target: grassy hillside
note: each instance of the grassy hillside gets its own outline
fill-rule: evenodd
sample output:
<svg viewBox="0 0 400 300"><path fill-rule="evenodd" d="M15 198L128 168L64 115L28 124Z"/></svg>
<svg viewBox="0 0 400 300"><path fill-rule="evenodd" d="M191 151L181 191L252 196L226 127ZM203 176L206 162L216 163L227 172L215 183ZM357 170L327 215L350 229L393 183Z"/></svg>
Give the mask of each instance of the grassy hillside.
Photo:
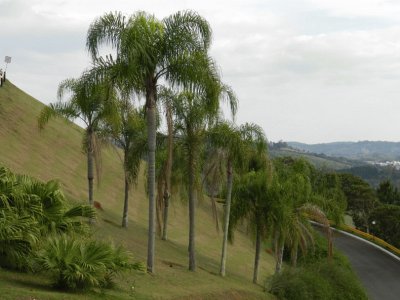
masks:
<svg viewBox="0 0 400 300"><path fill-rule="evenodd" d="M290 147L285 147L287 148L271 149L270 152L271 156L274 157L289 156L297 158L303 158L307 160L311 163L317 168L323 168L333 170L338 170L350 168L354 166L360 164L356 161L353 161L349 159L334 157L329 157L325 155L304 152L300 150L294 149Z"/></svg>
<svg viewBox="0 0 400 300"><path fill-rule="evenodd" d="M0 270L0 294L2 299L184 299L271 299L270 295L265 295L261 286L252 285L251 280L254 255L253 244L243 231L237 233L234 245L228 247L227 278L218 277L220 249L222 241L222 234L216 232L211 215L210 205L207 200L199 204L197 212L197 239L198 271L194 273L188 271L187 244L188 234L187 205L174 198L170 211L169 241L156 240L156 275L128 274L121 279L116 289L109 291L98 291L85 295L55 292L47 287L43 278L35 276ZM36 119L43 105L7 81L0 91L0 164L8 167L17 173L24 173L43 180L58 179L61 183L66 195L73 201L86 203L86 159L81 150L82 129L72 123L57 119L50 122L44 131L39 132ZM147 227L148 207L144 190L144 175L141 176L137 186L131 194L129 227L126 231L120 227L123 198L123 176L120 160L113 149L104 149L102 157L102 181L95 191L95 199L102 204L104 211L99 213L95 233L99 238L122 243L135 254L136 259L145 262L147 250ZM260 274L261 281L272 272L273 258L263 250L261 261Z"/></svg>

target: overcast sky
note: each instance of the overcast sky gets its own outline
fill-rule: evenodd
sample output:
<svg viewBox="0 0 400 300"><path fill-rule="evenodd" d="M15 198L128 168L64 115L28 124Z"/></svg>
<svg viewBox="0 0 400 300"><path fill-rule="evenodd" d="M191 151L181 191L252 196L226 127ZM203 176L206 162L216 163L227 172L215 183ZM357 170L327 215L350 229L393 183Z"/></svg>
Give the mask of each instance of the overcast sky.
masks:
<svg viewBox="0 0 400 300"><path fill-rule="evenodd" d="M105 12L120 11L128 15L138 10L143 10L154 14L160 19L179 10L194 9L209 21L213 30L213 42L211 53L220 67L224 81L233 87L240 101L237 123L254 122L263 127L269 140L276 141L281 140L312 143L338 141L379 140L400 141L400 1L386 0L203 0L186 1L168 0L121 1L77 0L0 0L0 66L5 67L2 62L5 55L12 56L12 62L8 68L9 78L18 86L44 103L55 102L58 83L65 78L78 76L91 63L85 47L86 32L90 23Z"/></svg>

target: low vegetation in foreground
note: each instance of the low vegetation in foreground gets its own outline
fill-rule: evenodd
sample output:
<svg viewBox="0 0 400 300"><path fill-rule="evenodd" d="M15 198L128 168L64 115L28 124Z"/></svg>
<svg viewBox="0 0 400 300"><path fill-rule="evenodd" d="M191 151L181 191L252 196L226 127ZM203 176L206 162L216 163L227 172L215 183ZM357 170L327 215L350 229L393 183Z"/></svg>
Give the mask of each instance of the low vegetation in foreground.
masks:
<svg viewBox="0 0 400 300"><path fill-rule="evenodd" d="M72 206L68 204L56 181L44 183L27 176L15 175L4 167L0 167L0 193L1 197L0 208L0 266L25 272L41 273L48 277L52 286L60 289L75 290L85 290L95 287L107 288L112 286L116 275L126 270L132 269L141 270L141 264L131 262L130 254L121 246L116 247L108 242L96 240L90 237L90 230L81 218L95 218L95 213L91 207L84 205Z"/></svg>
<svg viewBox="0 0 400 300"><path fill-rule="evenodd" d="M293 300L317 300L321 299L338 300L346 299L353 300L357 300L368 299L366 293L351 268L348 259L335 250L331 260L326 259L327 254L325 249L326 241L323 237L316 236L316 242L313 249L308 255L299 259L301 265L296 269L288 267L281 274L276 274L266 281L266 289L280 299Z"/></svg>

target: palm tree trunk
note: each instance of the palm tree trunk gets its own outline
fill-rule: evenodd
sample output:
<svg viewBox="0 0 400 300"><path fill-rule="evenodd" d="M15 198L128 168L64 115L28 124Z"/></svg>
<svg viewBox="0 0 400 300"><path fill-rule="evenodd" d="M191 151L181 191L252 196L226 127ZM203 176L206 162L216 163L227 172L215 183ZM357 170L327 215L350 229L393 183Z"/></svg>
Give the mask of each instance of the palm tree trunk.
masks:
<svg viewBox="0 0 400 300"><path fill-rule="evenodd" d="M291 252L291 257L292 267L297 267L298 251L298 244L296 241L293 246L292 253Z"/></svg>
<svg viewBox="0 0 400 300"><path fill-rule="evenodd" d="M282 269L283 258L284 246L285 245L279 245L277 255L277 259L275 273L280 273Z"/></svg>
<svg viewBox="0 0 400 300"><path fill-rule="evenodd" d="M282 267L283 256L284 246L283 242L281 241L282 239L278 230L275 231L274 244L276 261L275 272L276 274L280 272Z"/></svg>
<svg viewBox="0 0 400 300"><path fill-rule="evenodd" d="M170 105L167 105L167 115L166 120L167 118L168 136L168 154L166 167L166 171L164 197L163 225L162 240L167 240L167 230L168 220L169 202L171 193L170 188L171 190L171 178L173 158L173 129L172 110Z"/></svg>
<svg viewBox="0 0 400 300"><path fill-rule="evenodd" d="M189 270L194 272L196 268L195 247L195 188L194 186L195 182L194 177L195 175L193 154L191 152L189 155Z"/></svg>
<svg viewBox="0 0 400 300"><path fill-rule="evenodd" d="M148 239L147 271L154 274L154 262L155 240L155 170L155 160L156 138L156 88L152 79L151 82L147 87L146 94L147 121L148 143L148 183L149 205L149 216Z"/></svg>
<svg viewBox="0 0 400 300"><path fill-rule="evenodd" d="M227 247L228 233L230 216L231 200L232 189L233 181L233 170L231 160L228 160L227 175L227 194L225 207L224 224L224 232L222 248L221 263L220 270L220 274L221 276L225 276L226 270L226 265Z"/></svg>
<svg viewBox="0 0 400 300"><path fill-rule="evenodd" d="M167 240L167 229L168 219L169 207L169 203L170 195L166 189L165 191L164 196L164 200L163 217L163 221L162 236L162 240Z"/></svg>
<svg viewBox="0 0 400 300"><path fill-rule="evenodd" d="M128 208L129 190L129 183L127 175L125 171L125 185L124 202L123 215L122 222L122 226L123 228L127 228L128 226Z"/></svg>
<svg viewBox="0 0 400 300"><path fill-rule="evenodd" d="M254 264L253 281L253 283L257 284L258 276L259 264L261 245L261 231L259 227L259 225L257 225L256 234L256 248Z"/></svg>
<svg viewBox="0 0 400 300"><path fill-rule="evenodd" d="M94 159L93 138L93 133L91 129L88 129L88 134L87 139L88 137L87 146L87 168L88 188L89 204L92 208L94 204L93 193L94 171ZM89 218L89 224L95 223L93 218Z"/></svg>
<svg viewBox="0 0 400 300"><path fill-rule="evenodd" d="M92 206L94 201L93 198L93 189L94 173L93 168L94 162L93 153L89 151L88 151L87 155L88 173L88 185L89 201L89 205Z"/></svg>

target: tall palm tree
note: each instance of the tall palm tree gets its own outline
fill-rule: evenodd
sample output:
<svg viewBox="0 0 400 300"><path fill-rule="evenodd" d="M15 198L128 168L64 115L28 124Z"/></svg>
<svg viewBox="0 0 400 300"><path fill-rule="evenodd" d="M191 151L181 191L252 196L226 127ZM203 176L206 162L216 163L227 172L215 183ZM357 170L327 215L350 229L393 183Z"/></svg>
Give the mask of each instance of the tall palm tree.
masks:
<svg viewBox="0 0 400 300"><path fill-rule="evenodd" d="M162 169L162 174L159 175L161 181L160 184L162 185L159 189L158 201L160 209L162 209L162 232L161 234L162 240L167 240L167 232L169 210L169 206L171 195L171 180L173 163L174 131L173 108L173 102L177 95L172 89L169 89L162 85L158 94L159 99L162 103L162 107L165 113L166 122L167 126L167 151L165 160L164 165Z"/></svg>
<svg viewBox="0 0 400 300"><path fill-rule="evenodd" d="M100 174L100 163L99 159L100 153L100 140L98 134L101 127L101 123L106 119L115 117L116 113L115 106L113 89L105 83L97 80L91 71L87 71L82 74L82 76L76 79L68 79L61 82L58 88L58 95L59 101L43 108L39 116L38 121L39 128L42 130L52 117L63 117L72 121L78 119L84 123L86 127L83 142L83 148L87 155L87 173L88 183L89 205L93 206L93 192L94 168L95 164L98 178ZM65 95L69 96L66 101L63 101Z"/></svg>
<svg viewBox="0 0 400 300"><path fill-rule="evenodd" d="M275 171L276 176L271 189L275 192L270 210L269 221L274 242L276 261L276 266L275 270L278 274L282 268L283 251L286 245L290 249L293 267L297 265L297 255L299 246L303 253L313 242L313 230L310 225L309 220L315 220L324 225L327 232L328 242L328 257L331 256L332 245L329 221L322 209L317 205L315 193L311 183L313 168L311 165L303 160L295 160L291 158L281 158L274 161Z"/></svg>
<svg viewBox="0 0 400 300"><path fill-rule="evenodd" d="M238 128L232 124L225 122L223 122L218 124L210 130L210 141L213 147L220 151L216 153L223 153L222 156L226 162L226 167L227 187L224 216L224 232L222 248L220 271L220 276L225 276L226 270L226 259L228 235L232 191L234 168L243 170L248 154L252 152L252 148L256 147L257 153L262 155L262 152L266 151L266 138L262 129L258 126L254 124L247 124L243 125Z"/></svg>
<svg viewBox="0 0 400 300"><path fill-rule="evenodd" d="M211 31L208 22L196 13L191 11L185 11L176 13L160 21L153 16L142 12L137 13L127 18L120 13L108 13L94 21L90 26L87 37L87 47L93 58L97 61L100 45L104 44L112 47L117 53L117 57L113 63L116 68L116 75L125 78L126 83L138 91L144 92L146 100L146 106L148 141L148 179L149 211L148 246L147 268L148 272L154 272L155 218L156 205L155 200L155 161L156 139L156 116L157 86L160 80L165 80L174 85L182 85L187 88L201 89L205 82L205 77L211 77L218 78L212 62L207 54L211 40Z"/></svg>
<svg viewBox="0 0 400 300"><path fill-rule="evenodd" d="M246 220L252 232L255 236L256 241L255 246L255 253L253 275L253 283L257 283L262 240L267 236L267 230L268 226L267 221L267 214L268 214L271 201L271 195L269 190L270 172L264 169L265 170L252 171L239 177L238 178L233 187L233 201L229 231L231 241L233 237L233 228L235 228L239 221Z"/></svg>
<svg viewBox="0 0 400 300"><path fill-rule="evenodd" d="M139 173L141 161L147 150L146 125L144 114L132 105L128 98L124 97L117 102L119 117L112 120L104 128L105 133L110 136L116 146L123 150L123 158L121 158L124 170L124 202L122 218L122 228L128 228L128 213L129 191L133 183L137 180Z"/></svg>
<svg viewBox="0 0 400 300"><path fill-rule="evenodd" d="M184 150L185 156L187 182L189 201L189 270L194 272L196 268L195 245L195 214L196 190L199 186L200 160L207 128L211 124L215 121L218 115L218 106L212 105L207 105L206 94L202 94L187 92L181 92L175 100L173 108L176 121L176 126L177 134L180 138L180 144Z"/></svg>

